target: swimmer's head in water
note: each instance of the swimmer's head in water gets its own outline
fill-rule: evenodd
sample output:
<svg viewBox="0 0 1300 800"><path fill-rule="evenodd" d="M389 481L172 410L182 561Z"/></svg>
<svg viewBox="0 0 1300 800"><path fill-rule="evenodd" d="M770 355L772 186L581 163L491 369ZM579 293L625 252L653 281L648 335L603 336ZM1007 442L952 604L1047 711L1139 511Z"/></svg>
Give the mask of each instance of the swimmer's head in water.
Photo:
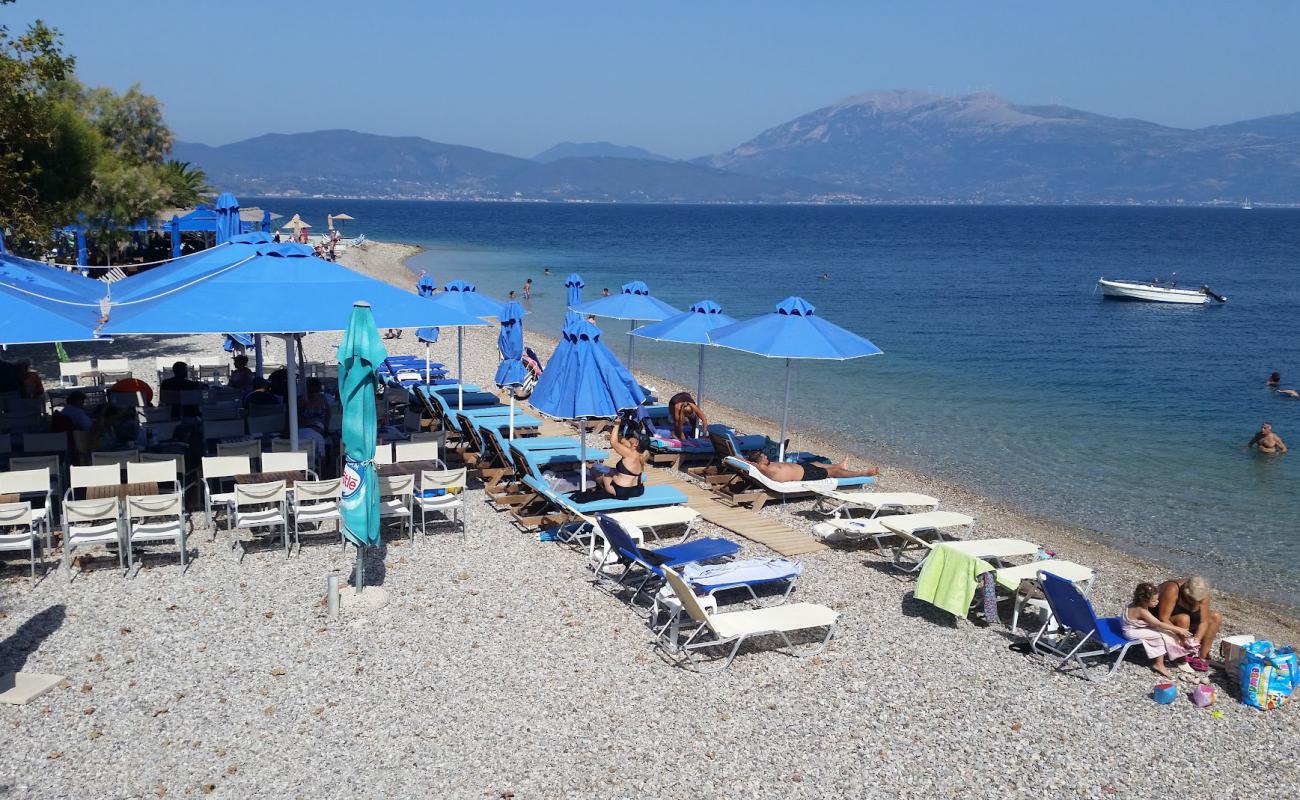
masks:
<svg viewBox="0 0 1300 800"><path fill-rule="evenodd" d="M1266 421L1261 424L1260 429L1261 433L1266 433L1271 432L1272 428L1271 426L1271 422Z"/></svg>
<svg viewBox="0 0 1300 800"><path fill-rule="evenodd" d="M1275 385L1280 383L1280 373L1275 371L1270 376L1268 380L1269 384Z"/></svg>

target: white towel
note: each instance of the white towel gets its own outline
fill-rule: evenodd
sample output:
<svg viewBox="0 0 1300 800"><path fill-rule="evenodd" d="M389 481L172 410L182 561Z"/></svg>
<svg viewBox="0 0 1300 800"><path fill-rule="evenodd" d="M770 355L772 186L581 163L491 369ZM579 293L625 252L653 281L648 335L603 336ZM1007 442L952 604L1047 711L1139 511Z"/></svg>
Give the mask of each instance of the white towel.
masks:
<svg viewBox="0 0 1300 800"><path fill-rule="evenodd" d="M684 565L681 571L682 577L693 586L706 589L713 586L749 583L783 579L794 579L803 572L803 564L787 559L759 557L717 564L706 565L697 563L691 563Z"/></svg>

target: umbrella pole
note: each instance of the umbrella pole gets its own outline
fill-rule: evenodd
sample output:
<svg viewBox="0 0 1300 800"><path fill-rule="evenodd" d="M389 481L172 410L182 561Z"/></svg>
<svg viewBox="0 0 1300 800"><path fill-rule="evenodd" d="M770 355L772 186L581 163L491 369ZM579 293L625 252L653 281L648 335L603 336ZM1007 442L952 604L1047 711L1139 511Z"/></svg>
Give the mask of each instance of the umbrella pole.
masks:
<svg viewBox="0 0 1300 800"><path fill-rule="evenodd" d="M635 344L636 337L630 335L632 330L634 330L636 326L636 320L632 320L629 325L629 339L628 362L628 369L631 373L634 364Z"/></svg>
<svg viewBox="0 0 1300 800"><path fill-rule="evenodd" d="M791 371L792 359L786 358L786 367L785 396L781 425L779 445L779 461L784 461L787 421L790 400L791 380Z"/></svg>
<svg viewBox="0 0 1300 800"><path fill-rule="evenodd" d="M356 575L356 582L355 591L357 594L361 593L365 585L365 566L364 562L365 550L365 546L357 545L357 556L355 569Z"/></svg>
<svg viewBox="0 0 1300 800"><path fill-rule="evenodd" d="M254 335L256 353L255 354L255 376L260 379L263 375L263 366L264 362L263 353L263 337L260 333Z"/></svg>
<svg viewBox="0 0 1300 800"><path fill-rule="evenodd" d="M512 389L510 392L510 405L509 428L509 440L513 442L515 430L515 397Z"/></svg>
<svg viewBox="0 0 1300 800"><path fill-rule="evenodd" d="M458 411L463 409L463 328L458 326L457 331L458 350L457 361L458 401Z"/></svg>
<svg viewBox="0 0 1300 800"><path fill-rule="evenodd" d="M587 461L586 438L586 433L587 421L585 417L580 420L580 458L581 462L580 469L580 491L586 491Z"/></svg>
<svg viewBox="0 0 1300 800"><path fill-rule="evenodd" d="M430 384L431 378L430 343L426 342L425 345L425 381L426 385Z"/></svg>
<svg viewBox="0 0 1300 800"><path fill-rule="evenodd" d="M704 373L705 349L705 345L699 345L698 373L697 374L697 391L695 400L697 404L702 404L703 400L703 394L702 390Z"/></svg>
<svg viewBox="0 0 1300 800"><path fill-rule="evenodd" d="M286 365L289 391L288 406L288 418L289 434L291 450L296 452L299 446L298 427L297 359L297 354L294 345L295 336L291 335L285 335L286 349Z"/></svg>

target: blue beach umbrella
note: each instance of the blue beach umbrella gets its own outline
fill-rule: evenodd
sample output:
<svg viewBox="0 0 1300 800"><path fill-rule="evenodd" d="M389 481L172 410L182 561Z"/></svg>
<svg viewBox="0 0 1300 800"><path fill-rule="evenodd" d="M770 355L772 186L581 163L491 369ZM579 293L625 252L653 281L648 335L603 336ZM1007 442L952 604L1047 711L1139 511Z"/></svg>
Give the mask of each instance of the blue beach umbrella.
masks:
<svg viewBox="0 0 1300 800"><path fill-rule="evenodd" d="M359 593L364 585L364 548L380 544L379 497L374 459L377 434L376 402L377 370L387 355L380 338L369 303L363 301L353 304L347 328L338 349L340 402L342 407L342 442L345 458L342 480L341 512L343 533L358 547L356 588Z"/></svg>
<svg viewBox="0 0 1300 800"><path fill-rule="evenodd" d="M4 345L96 340L96 325L99 315L97 302L86 302L64 299L55 300L36 294L35 290L17 288L8 284L0 284L0 343Z"/></svg>
<svg viewBox="0 0 1300 800"><path fill-rule="evenodd" d="M464 316L480 318L499 318L505 305L477 292L476 286L460 280L453 280L446 284L442 293L433 296L430 302L442 308L452 310ZM463 328L457 325L457 381L463 385ZM463 390L457 390L457 410L463 409Z"/></svg>
<svg viewBox="0 0 1300 800"><path fill-rule="evenodd" d="M582 303L582 290L586 285L578 273L572 273L565 278L566 296L566 307L571 310L566 311L564 319L564 325L582 319L581 315L571 309Z"/></svg>
<svg viewBox="0 0 1300 800"><path fill-rule="evenodd" d="M629 331L635 328L638 320L653 321L660 321L683 312L652 296L647 285L641 281L632 281L623 285L619 293L571 306L570 310L578 313L623 320L631 320ZM634 340L629 340L629 370L634 362Z"/></svg>
<svg viewBox="0 0 1300 800"><path fill-rule="evenodd" d="M232 193L224 192L218 196L214 209L216 213L216 225L215 236L216 244L222 244L231 240L231 238L242 233L238 201Z"/></svg>
<svg viewBox="0 0 1300 800"><path fill-rule="evenodd" d="M436 284L430 276L425 271L421 271L419 278L416 285L417 293L422 297L432 297L436 291Z"/></svg>
<svg viewBox="0 0 1300 800"><path fill-rule="evenodd" d="M415 333L418 340L425 344L425 384L431 383L431 360L430 351L431 345L438 342L441 330L437 327L423 327L417 329Z"/></svg>
<svg viewBox="0 0 1300 800"><path fill-rule="evenodd" d="M76 249L76 262L78 266L84 266L88 265L88 251L84 226L78 225L74 230Z"/></svg>
<svg viewBox="0 0 1300 800"><path fill-rule="evenodd" d="M597 327L582 320L565 325L561 339L529 399L529 403L540 412L555 419L578 420L581 431L581 489L586 490L586 422L594 418L615 418L620 410L637 408L645 401L645 395L631 373L600 340L601 332Z"/></svg>
<svg viewBox="0 0 1300 800"><path fill-rule="evenodd" d="M781 426L779 458L783 460L791 384L791 363L795 359L834 360L839 361L881 354L881 350L868 340L815 315L815 307L799 297L791 296L777 304L773 312L710 331L709 338L714 345L773 358L784 358L786 367L785 396Z"/></svg>
<svg viewBox="0 0 1300 800"><path fill-rule="evenodd" d="M528 373L521 360L524 352L523 331L524 310L517 302L511 301L505 305L499 318L500 328L498 346L502 359L495 374L495 383L501 388L510 388L510 408L509 439L514 440L514 429L515 389L523 385L528 377Z"/></svg>
<svg viewBox="0 0 1300 800"><path fill-rule="evenodd" d="M711 343L708 333L719 328L734 324L736 320L722 313L720 305L710 300L701 300L691 305L687 312L633 330L632 335L654 340L699 345L696 402L702 402L703 394L702 390L704 370L705 347Z"/></svg>
<svg viewBox="0 0 1300 800"><path fill-rule="evenodd" d="M22 291L29 292L37 298L58 301L68 301L97 304L104 297L109 284L86 277L77 272L70 272L60 267L0 252L0 283Z"/></svg>

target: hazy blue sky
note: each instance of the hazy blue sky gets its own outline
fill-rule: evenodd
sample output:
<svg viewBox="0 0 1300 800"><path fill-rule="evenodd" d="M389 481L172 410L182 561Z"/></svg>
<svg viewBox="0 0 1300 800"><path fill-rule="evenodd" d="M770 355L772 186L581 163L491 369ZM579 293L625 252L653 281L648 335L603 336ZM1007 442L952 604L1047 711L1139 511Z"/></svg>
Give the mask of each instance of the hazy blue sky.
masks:
<svg viewBox="0 0 1300 800"><path fill-rule="evenodd" d="M1027 105L1055 102L1095 112L1191 127L1300 110L1300 3L1108 2L1070 4L1033 2L870 3L860 2L522 2L404 3L373 0L270 2L168 0L21 0L0 14L14 28L39 15L62 30L84 81L122 88L137 81L167 104L167 117L181 139L220 144L263 133L346 127L375 133L412 135L529 156L560 140L612 140L684 158L727 149L780 122L862 90L910 88L950 93L987 89Z"/></svg>

